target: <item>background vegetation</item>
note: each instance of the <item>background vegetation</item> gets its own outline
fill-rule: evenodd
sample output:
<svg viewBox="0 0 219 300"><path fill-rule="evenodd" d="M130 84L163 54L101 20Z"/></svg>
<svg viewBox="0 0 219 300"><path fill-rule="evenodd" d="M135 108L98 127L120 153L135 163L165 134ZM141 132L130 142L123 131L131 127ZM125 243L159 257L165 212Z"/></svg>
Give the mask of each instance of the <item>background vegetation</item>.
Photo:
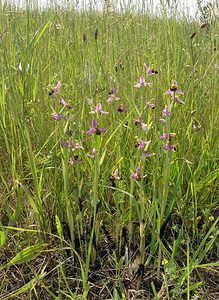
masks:
<svg viewBox="0 0 219 300"><path fill-rule="evenodd" d="M142 13L129 9L118 12L109 7L100 12L93 8L76 10L72 7L51 6L43 10L36 5L23 9L4 4L1 8L0 49L1 72L0 77L0 175L1 179L0 188L0 299L218 299L218 182L219 84L218 20L211 10L202 10L202 22L178 18L178 13L168 17L165 9L159 18L151 15L142 9ZM107 129L100 134L98 129L93 129L94 134L87 134L93 119L97 120L98 127ZM135 87L141 75L152 85ZM175 93L173 83L175 79L184 95ZM102 103L102 109L110 114L99 114L97 103ZM148 74L144 63L156 71L153 75ZM164 93L171 87L173 97ZM169 134L164 141L163 134ZM57 87L58 80L62 86Z"/></svg>

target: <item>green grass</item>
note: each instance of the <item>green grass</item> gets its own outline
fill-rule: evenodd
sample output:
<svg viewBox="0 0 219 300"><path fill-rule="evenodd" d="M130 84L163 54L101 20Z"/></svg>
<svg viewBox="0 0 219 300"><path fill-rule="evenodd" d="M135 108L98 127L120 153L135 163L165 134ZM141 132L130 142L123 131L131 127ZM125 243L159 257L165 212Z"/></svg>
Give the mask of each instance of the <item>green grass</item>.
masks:
<svg viewBox="0 0 219 300"><path fill-rule="evenodd" d="M41 10L36 6L29 10L16 9L8 5L1 6L0 43L0 127L0 197L0 299L134 299L215 299L219 296L217 288L218 262L218 194L219 155L218 136L219 130L218 19L212 16L207 27L201 28L198 21L190 21L185 18L168 17L164 12L160 18L144 13L140 14L131 9L121 12L100 12L93 10L64 10L59 7ZM182 97L185 104L179 104L165 93L175 79L184 93ZM176 133L176 137L171 140L177 151L166 151L163 146L169 140L161 141L160 136L164 133ZM93 118L97 119L98 127L108 129L103 134L86 135ZM61 146L60 139L81 143L84 149L65 148ZM150 153L156 154L147 158L138 147L139 140L152 142L144 148ZM89 114L100 101L109 115ZM118 86L119 101L108 103L109 91ZM142 74L152 86L138 88L134 86ZM157 70L158 74L147 76L144 63ZM59 94L48 95L60 79L61 83ZM69 110L60 103L61 96L74 107ZM139 165L141 169L138 181L131 177ZM171 111L170 117L161 115L166 104ZM147 131L133 122L137 118L147 126ZM61 113L63 117L60 121L54 121L52 113ZM116 109L122 103L128 109L121 113ZM95 148L98 154L91 159L88 155ZM69 158L83 162L71 166ZM150 108L145 102L155 103L155 109ZM117 168L119 180L112 179ZM166 125L161 122L161 118L166 120Z"/></svg>

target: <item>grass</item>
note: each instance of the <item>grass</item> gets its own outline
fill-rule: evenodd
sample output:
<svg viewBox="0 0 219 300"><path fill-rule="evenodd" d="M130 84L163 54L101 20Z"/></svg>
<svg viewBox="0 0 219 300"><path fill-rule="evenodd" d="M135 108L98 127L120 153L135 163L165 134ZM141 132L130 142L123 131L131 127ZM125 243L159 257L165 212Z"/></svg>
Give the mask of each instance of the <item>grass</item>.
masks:
<svg viewBox="0 0 219 300"><path fill-rule="evenodd" d="M0 299L215 299L219 298L218 283L218 178L219 170L218 165L219 149L217 140L219 131L218 77L218 19L212 15L205 27L198 22L174 16L168 17L164 10L159 18L139 9L138 13L131 8L119 13L115 11L75 10L72 6L65 10L60 7L48 7L43 11L37 5L27 9L16 8L7 4L1 4L0 34L1 38L0 111L0 156L0 196ZM184 104L177 103L177 93L173 92L173 99L164 93L172 86L174 79L178 82ZM96 128L92 136L85 133L91 128L92 119L97 119L98 128L105 128L106 132L99 134ZM142 74L151 86L134 87ZM101 101L103 110L110 114L90 114ZM109 91L118 88L115 95L121 99L108 102ZM144 63L159 72L148 77ZM68 148L61 145L60 140L66 142L72 139L73 145ZM59 80L62 84L58 93L51 93ZM175 137L160 138L163 133L176 133ZM169 117L162 114L166 105L170 113ZM61 96L73 109L60 103ZM55 121L54 113L62 118ZM142 147L141 142L152 141ZM173 148L169 152L164 146ZM80 144L83 148L76 147L76 143Z"/></svg>

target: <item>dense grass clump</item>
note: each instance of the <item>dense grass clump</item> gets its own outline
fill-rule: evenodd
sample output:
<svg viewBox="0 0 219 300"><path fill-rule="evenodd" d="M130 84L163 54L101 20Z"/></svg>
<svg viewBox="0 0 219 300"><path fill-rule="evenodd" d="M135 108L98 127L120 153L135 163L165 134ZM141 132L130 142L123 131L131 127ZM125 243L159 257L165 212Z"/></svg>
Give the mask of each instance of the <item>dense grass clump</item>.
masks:
<svg viewBox="0 0 219 300"><path fill-rule="evenodd" d="M142 11L127 10L120 12L108 9L101 11L56 7L19 9L5 4L1 9L0 46L0 127L0 196L0 299L218 299L218 248L219 148L218 144L219 124L219 106L218 102L219 68L218 19L211 17L206 24L168 16L164 12L159 18Z"/></svg>

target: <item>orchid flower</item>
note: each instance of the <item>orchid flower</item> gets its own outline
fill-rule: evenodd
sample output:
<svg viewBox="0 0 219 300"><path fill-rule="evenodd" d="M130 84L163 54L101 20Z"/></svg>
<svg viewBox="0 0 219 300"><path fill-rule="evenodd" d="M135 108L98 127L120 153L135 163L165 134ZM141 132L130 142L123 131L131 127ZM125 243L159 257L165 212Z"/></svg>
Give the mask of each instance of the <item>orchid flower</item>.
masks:
<svg viewBox="0 0 219 300"><path fill-rule="evenodd" d="M87 131L86 134L91 135L91 134L95 134L99 135L103 132L107 131L106 130L105 128L98 128L97 126L97 122L94 118L92 121L92 128Z"/></svg>
<svg viewBox="0 0 219 300"><path fill-rule="evenodd" d="M139 88L142 86L149 86L153 84L146 82L144 77L142 75L139 79L139 82L138 80L137 84L134 85L134 87Z"/></svg>

